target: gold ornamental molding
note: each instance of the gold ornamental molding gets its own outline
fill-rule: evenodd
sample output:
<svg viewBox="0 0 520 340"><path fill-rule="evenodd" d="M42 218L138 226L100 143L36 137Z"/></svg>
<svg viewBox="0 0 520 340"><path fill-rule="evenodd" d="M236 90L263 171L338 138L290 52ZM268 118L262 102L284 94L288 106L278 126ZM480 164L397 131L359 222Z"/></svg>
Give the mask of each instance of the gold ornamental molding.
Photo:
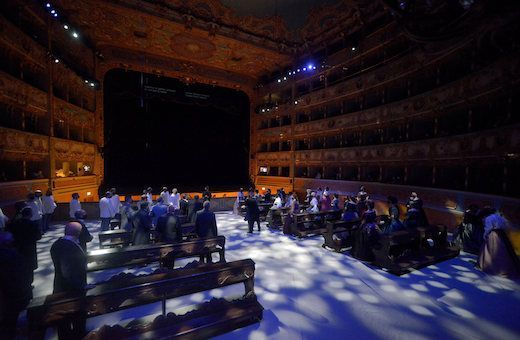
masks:
<svg viewBox="0 0 520 340"><path fill-rule="evenodd" d="M48 137L16 130L2 127L0 127L0 159L12 161L43 161L48 158L49 150Z"/></svg>
<svg viewBox="0 0 520 340"><path fill-rule="evenodd" d="M96 146L92 144L84 143L73 141L56 138L52 137L51 140L51 147L53 151L55 159L63 161L89 161L93 164L96 153Z"/></svg>
<svg viewBox="0 0 520 340"><path fill-rule="evenodd" d="M47 113L47 94L44 92L0 70L0 101L8 104L36 114L41 116Z"/></svg>

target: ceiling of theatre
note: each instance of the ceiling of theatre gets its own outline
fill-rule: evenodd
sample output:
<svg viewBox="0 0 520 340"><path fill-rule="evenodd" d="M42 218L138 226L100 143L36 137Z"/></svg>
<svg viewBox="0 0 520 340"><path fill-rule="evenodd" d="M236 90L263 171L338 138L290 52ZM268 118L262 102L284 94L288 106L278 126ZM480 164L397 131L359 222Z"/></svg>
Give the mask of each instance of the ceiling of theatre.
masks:
<svg viewBox="0 0 520 340"><path fill-rule="evenodd" d="M171 59L176 62L186 62L221 70L253 80L260 76L291 64L303 40L302 36L313 37L337 24L339 19L357 20L359 8L356 4L365 0L328 0L324 1L306 0L301 1L291 0L249 0L245 1L217 0L84 0L81 1L59 0L54 3L64 12L71 23L80 29L82 35L88 38L101 53L118 49L128 54L144 54ZM291 31L287 28L286 21L293 27L298 27L297 31ZM310 10L317 4L328 6Z"/></svg>

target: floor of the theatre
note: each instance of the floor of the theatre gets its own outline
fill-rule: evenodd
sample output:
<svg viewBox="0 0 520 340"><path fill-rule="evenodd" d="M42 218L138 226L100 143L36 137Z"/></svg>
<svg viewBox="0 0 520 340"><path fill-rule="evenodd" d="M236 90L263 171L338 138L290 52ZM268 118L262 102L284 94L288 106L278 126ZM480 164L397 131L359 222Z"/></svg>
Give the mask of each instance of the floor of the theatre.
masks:
<svg viewBox="0 0 520 340"><path fill-rule="evenodd" d="M371 267L347 255L332 252L322 248L322 236L300 240L263 228L260 234L248 235L246 224L242 218L226 212L217 213L219 233L226 236L226 257L228 261L250 258L256 262L255 290L264 309L264 319L259 323L222 335L221 339L272 339L516 339L520 339L520 284L502 278L487 276L474 268L475 257L463 253L457 258L399 277ZM53 268L49 252L51 244L63 232L63 224L56 223L51 232L47 233L38 244L39 268L35 273L34 296L49 294L52 289ZM157 315L162 311L159 303L88 320L87 327L93 329L103 324L123 324L144 315ZM239 285L168 301L167 310L193 305L210 297L231 296L243 293L243 285ZM101 281L119 271L115 270L89 275L89 282ZM90 231L97 234L100 222L92 221L88 223ZM96 236L89 249L98 249ZM139 268L137 272L147 272L154 268ZM47 338L55 338L54 331L48 331ZM25 323L25 314L20 322Z"/></svg>

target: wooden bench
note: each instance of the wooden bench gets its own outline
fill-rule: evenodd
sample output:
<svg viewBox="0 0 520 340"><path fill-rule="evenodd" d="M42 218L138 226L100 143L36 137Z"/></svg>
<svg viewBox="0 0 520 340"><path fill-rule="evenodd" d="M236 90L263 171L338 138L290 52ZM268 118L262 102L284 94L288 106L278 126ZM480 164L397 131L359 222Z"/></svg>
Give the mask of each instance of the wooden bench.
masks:
<svg viewBox="0 0 520 340"><path fill-rule="evenodd" d="M152 303L162 302L164 314L159 316L151 323L126 328L121 326L105 326L88 334L87 339L102 339L145 338L149 339L178 337L185 338L209 338L262 320L263 308L257 300L254 291L254 279L255 263L249 259L229 263L205 264L173 270L162 269L157 273L136 276L131 274L113 278L97 285L84 293L61 293L33 299L27 310L29 339L44 339L46 329L71 320L85 324L86 319ZM166 300L240 283L244 283L245 293L242 298L235 300L214 299L183 315L166 314Z"/></svg>
<svg viewBox="0 0 520 340"><path fill-rule="evenodd" d="M130 245L133 236L132 232L121 229L114 229L116 230L102 231L98 233L99 240L99 244L101 249L107 248L118 247L124 247Z"/></svg>
<svg viewBox="0 0 520 340"><path fill-rule="evenodd" d="M266 218L268 228L274 229L278 229L283 226L283 219L286 214L290 211L290 207L281 207L283 208L273 209L269 209Z"/></svg>
<svg viewBox="0 0 520 340"><path fill-rule="evenodd" d="M414 269L418 269L458 256L460 248L449 246L447 240L447 230L446 226L438 225L432 225L417 228L412 230L402 230L386 235L381 235L377 247L373 248L374 259L373 264L397 275L401 275L409 272ZM428 238L433 241L433 246L428 242Z"/></svg>
<svg viewBox="0 0 520 340"><path fill-rule="evenodd" d="M202 260L209 255L219 252L220 262L225 262L225 236L218 236L215 238L199 239L191 241L172 244L159 244L130 246L123 248L115 248L94 250L87 253L87 271L91 272L115 268L128 267L138 265L146 265L158 262L169 253L174 252L176 259L181 258L198 257Z"/></svg>
<svg viewBox="0 0 520 340"><path fill-rule="evenodd" d="M335 221L341 218L342 210L328 210L326 211L321 211L313 213L311 212L293 214L292 219L289 225L288 233L292 235L296 236L300 238L305 237L311 235L319 235L323 234L326 230L325 225L327 221Z"/></svg>
<svg viewBox="0 0 520 340"><path fill-rule="evenodd" d="M324 243L322 245L323 248L330 248L337 252L339 252L343 249L351 246L352 242L352 238L351 233L352 229L360 225L361 221L360 220L350 221L346 221L340 220L338 221L328 221L326 224L326 231L322 233L324 239ZM334 240L334 235L342 233L349 233L348 237L342 242L338 242Z"/></svg>

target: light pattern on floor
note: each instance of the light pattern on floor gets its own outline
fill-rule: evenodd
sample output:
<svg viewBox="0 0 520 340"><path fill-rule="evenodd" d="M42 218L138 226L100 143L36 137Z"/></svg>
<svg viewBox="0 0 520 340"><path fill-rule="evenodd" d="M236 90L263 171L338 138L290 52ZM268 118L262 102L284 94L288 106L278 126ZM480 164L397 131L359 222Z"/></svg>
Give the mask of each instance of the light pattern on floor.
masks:
<svg viewBox="0 0 520 340"><path fill-rule="evenodd" d="M261 233L247 234L247 225L241 217L225 212L217 214L219 233L226 236L226 257L228 261L250 258L256 262L255 290L264 309L264 319L258 323L218 337L225 339L414 339L520 339L520 284L506 279L485 275L474 268L475 256L463 253L457 258L399 277L369 266L347 255L335 253L322 248L322 236L300 240L266 229L263 223ZM38 244L39 267L35 274L34 296L46 295L52 291L53 267L49 252L52 242L63 233L63 224L57 224ZM87 328L92 330L103 324L124 324L135 318L151 319L161 312L160 304L153 304L88 320ZM242 294L244 286L234 286L167 301L167 310L190 306L210 298ZM89 275L88 283L101 281L121 271L117 269ZM89 221L88 225L95 238L88 248L97 250L99 221ZM156 268L145 267L127 271L145 274ZM54 331L48 331L47 338L55 338Z"/></svg>

